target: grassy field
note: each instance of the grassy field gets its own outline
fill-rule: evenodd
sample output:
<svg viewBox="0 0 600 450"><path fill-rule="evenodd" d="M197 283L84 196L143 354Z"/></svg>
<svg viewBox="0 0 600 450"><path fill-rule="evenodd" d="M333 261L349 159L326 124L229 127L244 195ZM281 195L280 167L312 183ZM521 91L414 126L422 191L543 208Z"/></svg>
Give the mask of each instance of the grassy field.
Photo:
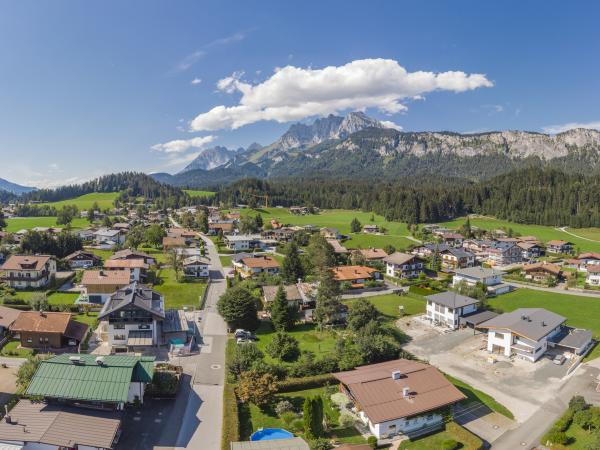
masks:
<svg viewBox="0 0 600 450"><path fill-rule="evenodd" d="M435 450L444 448L443 443L448 440L454 440L460 443L458 448L465 450L476 450L482 447L482 441L476 436L455 423L452 422L446 425L445 429L439 432L421 437L414 440L405 440L399 445L399 450Z"/></svg>
<svg viewBox="0 0 600 450"><path fill-rule="evenodd" d="M317 357L329 353L335 349L336 333L330 330L322 331L317 331L315 325L307 323L305 324L298 324L287 333L297 339L299 343L301 351L312 351ZM271 358L266 352L267 345L273 340L275 333L270 322L262 321L256 333L258 340L256 343L259 349L265 353L265 359L270 362L280 362Z"/></svg>
<svg viewBox="0 0 600 450"><path fill-rule="evenodd" d="M544 308L567 318L567 325L575 327L584 328L592 330L595 339L598 340L600 336L600 298L579 296L534 290L524 288L520 288L514 291L489 300L489 305L502 311L509 312L519 308ZM591 358L600 356L600 345L596 347L589 356Z"/></svg>
<svg viewBox="0 0 600 450"><path fill-rule="evenodd" d="M175 277L175 273L173 269L161 269L159 276L163 280L162 284L154 286L154 289L164 295L165 299L165 309L180 309L184 306L199 308L199 304L200 298L206 288L206 283L202 282L178 282Z"/></svg>
<svg viewBox="0 0 600 450"><path fill-rule="evenodd" d="M96 325L98 314L98 312L90 312L88 313L82 313L74 315L73 318L75 321L87 324L89 327L94 328Z"/></svg>
<svg viewBox="0 0 600 450"><path fill-rule="evenodd" d="M405 237L409 235L406 224L397 222L388 222L381 216L373 215L374 221L370 220L372 213L349 210L325 210L318 214L302 216L290 214L286 208L261 208L256 210L244 209L240 210L242 215L261 213L265 222L276 218L281 224L298 225L312 225L316 227L329 227L336 228L343 234L351 235L349 239L343 243L348 248L382 247L388 244L394 245L399 250L415 243ZM362 225L369 224L376 224L387 229L386 234L381 236L361 233L350 234L350 222L356 217Z"/></svg>
<svg viewBox="0 0 600 450"><path fill-rule="evenodd" d="M274 403L283 400L288 400L293 404L296 412L301 412L304 401L307 397L321 396L324 403L324 412L327 418L328 423L332 424L332 428L327 433L326 437L330 438L334 438L344 443L365 443L365 439L360 434L354 427L342 428L338 427L339 411L331 406L330 396L326 387L320 388L310 389L286 393L278 394ZM261 428L283 428L293 432L297 435L302 436L301 430L290 429L291 427L283 422L274 411L269 408L262 410L253 404L249 404L246 414L242 414L241 433L241 438L245 440L249 439L251 433Z"/></svg>
<svg viewBox="0 0 600 450"><path fill-rule="evenodd" d="M60 305L67 304L69 305L74 304L79 295L78 293L60 292L55 292L48 296L48 303L51 305Z"/></svg>
<svg viewBox="0 0 600 450"><path fill-rule="evenodd" d="M600 252L600 242L592 242L587 240L576 237L550 226L519 224L491 218L470 217L471 226L475 226L483 229L490 230L500 229L501 227L511 228L516 232L522 235L532 235L545 242L549 240L556 239L566 240L574 243L576 248L578 248L582 251L587 251ZM596 238L600 241L600 229L569 229L569 231L579 236L587 237L592 239ZM466 218L460 218L452 221L440 223L440 225L450 228L458 228L465 222Z"/></svg>
<svg viewBox="0 0 600 450"><path fill-rule="evenodd" d="M184 192L185 192L192 197L213 197L216 193L212 191L196 190L184 190Z"/></svg>
<svg viewBox="0 0 600 450"><path fill-rule="evenodd" d="M232 257L230 256L223 255L219 256L220 261L223 267L231 267L232 265Z"/></svg>
<svg viewBox="0 0 600 450"><path fill-rule="evenodd" d="M425 301L423 297L417 294L409 293L409 294L401 296L397 294L386 294L378 296L366 297L386 318L395 319L400 318L400 313L399 306L404 306L404 314L406 315L421 314L425 312ZM343 302L349 305L356 301L355 298L351 300L346 300Z"/></svg>
<svg viewBox="0 0 600 450"><path fill-rule="evenodd" d="M50 202L45 204L53 206L58 209L68 205L75 205L80 211L90 209L96 202L101 210L113 207L113 203L119 194L118 192L113 192L109 193L91 193L70 199L54 202Z"/></svg>
<svg viewBox="0 0 600 450"><path fill-rule="evenodd" d="M56 217L22 217L14 218L6 219L7 225L5 232L13 233L23 229L29 230L35 227L64 227L61 225L57 225L56 221ZM78 229L87 227L89 224L86 219L76 218L71 222L71 228Z"/></svg>

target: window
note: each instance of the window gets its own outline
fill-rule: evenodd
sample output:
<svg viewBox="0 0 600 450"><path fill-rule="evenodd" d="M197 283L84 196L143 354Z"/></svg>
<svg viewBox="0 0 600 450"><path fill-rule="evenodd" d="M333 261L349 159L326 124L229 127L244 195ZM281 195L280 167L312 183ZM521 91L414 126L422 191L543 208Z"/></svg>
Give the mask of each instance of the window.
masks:
<svg viewBox="0 0 600 450"><path fill-rule="evenodd" d="M125 329L125 324L116 323L114 324L113 325L113 329Z"/></svg>
<svg viewBox="0 0 600 450"><path fill-rule="evenodd" d="M495 337L498 339L504 339L504 333L495 332Z"/></svg>

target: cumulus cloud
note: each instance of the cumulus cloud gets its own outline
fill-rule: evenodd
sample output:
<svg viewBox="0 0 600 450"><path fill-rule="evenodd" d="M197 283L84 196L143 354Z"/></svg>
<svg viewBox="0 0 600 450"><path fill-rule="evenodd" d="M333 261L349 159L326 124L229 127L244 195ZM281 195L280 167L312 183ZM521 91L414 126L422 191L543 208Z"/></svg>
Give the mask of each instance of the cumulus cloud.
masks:
<svg viewBox="0 0 600 450"><path fill-rule="evenodd" d="M202 83L202 79L195 77L197 78L194 78L191 82L192 85L197 85Z"/></svg>
<svg viewBox="0 0 600 450"><path fill-rule="evenodd" d="M346 110L364 110L368 108L377 108L383 112L392 114L407 110L402 100L421 98L425 94L436 91L449 91L459 93L483 87L492 87L493 83L482 74L468 74L458 71L437 73L421 71L409 72L396 61L388 59L362 59L340 66L330 66L320 69L294 67L290 65L276 69L273 75L262 83L252 84L242 80L243 73L236 73L217 82L218 90L227 93L239 92L242 96L236 106L219 105L207 112L198 115L191 123L191 131L215 130L224 128L235 129L258 121L273 120L281 123L319 115L325 115Z"/></svg>
<svg viewBox="0 0 600 450"><path fill-rule="evenodd" d="M556 125L551 125L543 127L542 126L542 130L546 133L552 134L556 134L564 132L573 129L580 128L593 129L600 130L600 121L595 121L593 122L589 122L585 123L575 122L568 123Z"/></svg>
<svg viewBox="0 0 600 450"><path fill-rule="evenodd" d="M400 131L404 128L392 121L380 121L381 124L385 126L383 127L394 129L398 131Z"/></svg>
<svg viewBox="0 0 600 450"><path fill-rule="evenodd" d="M166 153L167 154L179 154L183 153L192 148L201 148L215 140L217 136L209 135L208 136L196 137L189 139L180 139L174 140L164 143L157 144L151 147L154 150Z"/></svg>

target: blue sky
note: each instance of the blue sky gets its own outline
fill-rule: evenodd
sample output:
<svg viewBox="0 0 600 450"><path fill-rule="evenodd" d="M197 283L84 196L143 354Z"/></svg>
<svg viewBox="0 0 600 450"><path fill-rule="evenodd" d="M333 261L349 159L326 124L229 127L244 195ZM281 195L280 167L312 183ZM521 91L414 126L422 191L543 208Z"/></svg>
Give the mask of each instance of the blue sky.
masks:
<svg viewBox="0 0 600 450"><path fill-rule="evenodd" d="M450 130L462 132L510 129L558 131L575 123L600 128L599 100L600 34L596 23L600 8L595 2L524 1L389 1L385 2L323 1L286 2L282 1L101 1L0 1L0 178L40 186L73 182L120 170L176 171L207 145L245 146L255 141L267 145L287 129L286 118L308 120L316 114L362 108L370 115L396 124L406 130ZM441 75L451 71L462 72L449 80ZM403 70L416 82L403 79ZM333 80L330 86L320 80Z"/></svg>

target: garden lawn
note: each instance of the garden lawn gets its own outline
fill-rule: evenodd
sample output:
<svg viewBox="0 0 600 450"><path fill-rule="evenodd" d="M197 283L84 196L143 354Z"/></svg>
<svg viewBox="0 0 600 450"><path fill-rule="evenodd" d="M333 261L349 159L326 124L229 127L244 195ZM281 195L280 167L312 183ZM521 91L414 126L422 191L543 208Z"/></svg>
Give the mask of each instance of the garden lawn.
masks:
<svg viewBox="0 0 600 450"><path fill-rule="evenodd" d="M483 404L490 409L503 415L511 419L514 419L513 413L504 406L496 401L494 398L474 388L460 380L449 375L445 374L446 378L456 386L461 392L467 396L466 402L470 403L473 402L478 402Z"/></svg>
<svg viewBox="0 0 600 450"><path fill-rule="evenodd" d="M165 297L165 309L181 309L185 306L199 308L200 304L200 298L206 288L206 283L198 281L180 282L176 281L175 273L173 269L168 268L159 270L159 276L162 280L162 284L154 286L154 289L159 292Z"/></svg>
<svg viewBox="0 0 600 450"><path fill-rule="evenodd" d="M98 312L90 312L88 313L80 313L73 316L73 318L75 321L87 324L90 328L95 328L96 324L97 324Z"/></svg>
<svg viewBox="0 0 600 450"><path fill-rule="evenodd" d="M183 190L191 197L211 197L215 196L216 193L212 191L196 190Z"/></svg>
<svg viewBox="0 0 600 450"><path fill-rule="evenodd" d="M544 308L567 318L566 324L574 327L590 329L593 333L595 339L600 340L600 298L594 297L587 297L528 289L526 288L518 288L517 290L488 300L488 304L492 307L504 312L509 312L519 308ZM600 346L597 345L587 358L592 358L600 356Z"/></svg>
<svg viewBox="0 0 600 450"><path fill-rule="evenodd" d="M406 238L410 234L405 223L386 221L382 216L374 215L374 220L370 221L372 213L352 210L326 210L314 215L294 215L289 213L288 209L282 208L243 209L239 211L243 215L260 213L265 223L275 218L283 225L312 225L316 227L326 227L337 228L341 234L350 235L350 239L346 240L343 245L348 248L382 247L388 244L394 245L398 249L404 249L417 243ZM376 224L381 227L385 227L387 231L385 235L377 235L361 233L350 233L350 222L356 217L362 225L369 224Z"/></svg>
<svg viewBox="0 0 600 450"><path fill-rule="evenodd" d="M400 318L400 313L399 306L404 306L404 315L423 314L425 311L425 307L426 303L423 297L417 294L410 293L406 295L390 294L386 294L378 296L364 297L364 298L372 303L386 318L395 319ZM349 305L360 299L352 299L343 301L348 305Z"/></svg>
<svg viewBox="0 0 600 450"><path fill-rule="evenodd" d="M335 347L336 337L336 333L330 330L322 331L316 330L315 324L297 324L287 333L297 339L299 343L301 351L310 351L314 353L317 358L333 351ZM256 333L258 340L256 343L259 349L265 353L266 360L270 362L275 362L279 364L286 364L270 357L266 352L266 347L273 339L276 334L269 321L262 321Z"/></svg>
<svg viewBox="0 0 600 450"><path fill-rule="evenodd" d="M104 193L95 192L97 193L91 193L70 199L54 202L44 203L47 205L53 206L58 209L68 205L75 205L80 211L90 209L96 202L101 210L113 207L114 200L118 197L119 193L118 192Z"/></svg>
<svg viewBox="0 0 600 450"><path fill-rule="evenodd" d="M470 217L471 226L475 226L482 229L489 230L501 229L502 227L511 228L516 232L522 235L532 235L545 242L554 239L570 241L581 251L585 251L600 252L600 242L594 242L574 236L550 226L521 224L485 217ZM600 229L592 228L578 230L574 228L569 228L566 230L577 235L594 239L600 236ZM449 222L439 223L443 226L454 229L458 228L465 223L466 218L460 218Z"/></svg>
<svg viewBox="0 0 600 450"><path fill-rule="evenodd" d="M569 438L569 442L566 447L570 449L577 450L589 450L594 442L594 432L590 433L574 423L572 423L566 432L567 437Z"/></svg>
<svg viewBox="0 0 600 450"><path fill-rule="evenodd" d="M9 357L27 358L29 356L34 352L30 349L20 348L19 349L20 341L16 340L12 340L7 343L4 346L0 351L0 356Z"/></svg>
<svg viewBox="0 0 600 450"><path fill-rule="evenodd" d="M338 426L339 411L331 406L330 395L326 387L317 388L278 394L273 405L282 400L289 400L294 406L297 413L301 412L304 401L307 397L322 396L324 404L324 413L328 419L328 423L332 424L332 428L326 435L327 438L334 438L344 443L365 443L366 441L354 427L347 428L343 429ZM281 420L271 408L266 408L262 410L253 404L249 404L248 408L241 415L242 420L241 427L242 440L248 440L252 432L256 431L260 428L282 428L295 433L301 437L303 433L299 430L293 430ZM338 392L334 389L329 389L333 392Z"/></svg>
<svg viewBox="0 0 600 450"><path fill-rule="evenodd" d="M167 264L169 259L169 258L168 254L164 252L165 251L153 247L145 246L139 246L138 250L147 254L153 257L159 263L163 264Z"/></svg>
<svg viewBox="0 0 600 450"><path fill-rule="evenodd" d="M223 267L232 267L232 260L231 256L220 255L219 258L221 263Z"/></svg>
<svg viewBox="0 0 600 450"><path fill-rule="evenodd" d="M54 292L48 296L48 303L51 305L73 305L80 294L79 293L61 292Z"/></svg>
<svg viewBox="0 0 600 450"><path fill-rule="evenodd" d="M414 441L408 440L403 441L399 446L399 450L442 450L446 447L443 446L444 441L453 440L460 443L459 448L463 450L478 450L483 447L483 442L476 436L452 421L446 425L445 429L436 433L417 438Z"/></svg>
<svg viewBox="0 0 600 450"><path fill-rule="evenodd" d="M85 247L85 250L91 252L102 259L104 263L106 261L114 254L112 250L97 249L93 248L89 248Z"/></svg>
<svg viewBox="0 0 600 450"><path fill-rule="evenodd" d="M64 228L64 226L56 224L56 217L20 217L7 219L6 218L7 226L4 231L11 233L24 229L28 230L37 227L57 227ZM89 224L86 219L76 218L71 222L71 229L78 229L87 227Z"/></svg>

